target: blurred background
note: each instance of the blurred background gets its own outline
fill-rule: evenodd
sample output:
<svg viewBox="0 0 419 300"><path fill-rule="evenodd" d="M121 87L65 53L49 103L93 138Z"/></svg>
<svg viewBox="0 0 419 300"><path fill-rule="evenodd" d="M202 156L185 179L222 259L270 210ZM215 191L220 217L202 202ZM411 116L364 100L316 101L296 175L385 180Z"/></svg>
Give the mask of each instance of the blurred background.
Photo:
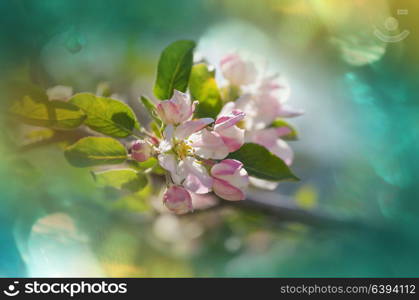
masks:
<svg viewBox="0 0 419 300"><path fill-rule="evenodd" d="M419 225L419 186L417 182L419 143L419 3L414 0L329 0L240 0L162 1L123 0L55 1L6 0L0 2L1 143L0 184L0 276L243 276L247 277L280 276L419 276L419 237L416 231ZM104 86L135 108L140 119L145 118L137 99L142 93L151 96L158 57L163 47L178 39L194 39L198 44L197 55L205 57L216 66L223 54L237 50L246 52L266 67L284 76L291 87L290 105L305 110L305 115L291 121L300 132L300 140L292 143L296 156L293 168L302 181L295 183L282 183L274 193L251 191L248 203L220 205L182 217L160 213L157 204L161 198L150 185L136 195L127 195L115 190L97 186L88 170L72 168L64 159L62 149L65 142L37 143L52 134L48 129L34 131L9 119L7 112L13 81L31 83L47 88L57 85L71 86L75 92L95 92Z"/></svg>

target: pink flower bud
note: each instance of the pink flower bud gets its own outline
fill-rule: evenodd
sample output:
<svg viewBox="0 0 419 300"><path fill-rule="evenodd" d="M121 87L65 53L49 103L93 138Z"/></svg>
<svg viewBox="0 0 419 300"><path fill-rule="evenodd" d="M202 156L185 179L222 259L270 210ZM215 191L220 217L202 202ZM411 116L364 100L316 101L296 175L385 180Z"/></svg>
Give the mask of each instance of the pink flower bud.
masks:
<svg viewBox="0 0 419 300"><path fill-rule="evenodd" d="M168 209L173 212L177 214L184 214L189 212L193 210L192 203L191 195L186 189L181 186L174 185L169 187L165 193L163 197L163 202Z"/></svg>
<svg viewBox="0 0 419 300"><path fill-rule="evenodd" d="M191 104L191 100L188 94L183 93L176 90L175 89L173 95L171 99L162 101L158 104L156 109L158 114L162 120L166 124L172 124L174 125L179 124L189 119L194 111L195 107L195 102Z"/></svg>
<svg viewBox="0 0 419 300"><path fill-rule="evenodd" d="M149 159L151 155L152 149L152 148L149 143L144 140L137 140L132 143L131 148L131 155L134 160L141 162L143 162Z"/></svg>
<svg viewBox="0 0 419 300"><path fill-rule="evenodd" d="M220 63L223 76L232 84L237 86L250 84L255 82L256 77L257 73L255 65L251 62L245 61L237 54L231 54L226 56L222 59Z"/></svg>
<svg viewBox="0 0 419 300"><path fill-rule="evenodd" d="M215 165L211 169L211 174L214 178L213 189L216 195L224 199L232 201L245 200L245 190L249 184L249 180L247 172L243 167L243 164L239 161L231 159L226 159Z"/></svg>
<svg viewBox="0 0 419 300"><path fill-rule="evenodd" d="M224 143L228 148L229 152L233 152L239 149L244 143L244 130L239 128L235 125L245 117L244 113L238 110L234 110L230 113L225 115L220 115L215 122L214 131L219 134L222 139Z"/></svg>

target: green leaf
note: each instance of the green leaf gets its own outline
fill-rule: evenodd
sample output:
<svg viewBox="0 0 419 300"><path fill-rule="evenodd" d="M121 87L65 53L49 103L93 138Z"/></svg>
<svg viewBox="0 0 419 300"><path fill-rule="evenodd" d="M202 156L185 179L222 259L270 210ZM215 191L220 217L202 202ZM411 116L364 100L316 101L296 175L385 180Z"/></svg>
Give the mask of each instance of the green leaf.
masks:
<svg viewBox="0 0 419 300"><path fill-rule="evenodd" d="M156 111L156 107L154 103L149 99L145 96L141 96L140 99L142 103L146 109L149 113L153 120L160 126L162 125L162 122L158 116Z"/></svg>
<svg viewBox="0 0 419 300"><path fill-rule="evenodd" d="M190 91L193 98L199 101L197 109L195 113L196 117L200 118L205 117L210 117L215 118L221 110L222 106L222 102L221 95L216 83L214 76L214 72L211 72L206 64L200 63L201 64L194 65L192 69L191 76L189 84Z"/></svg>
<svg viewBox="0 0 419 300"><path fill-rule="evenodd" d="M156 137L161 139L162 137L162 124L159 125L156 121L152 121L150 124L150 127L152 131ZM160 121L159 123L161 123Z"/></svg>
<svg viewBox="0 0 419 300"><path fill-rule="evenodd" d="M130 107L120 101L114 99L103 97L99 97L89 93L82 93L74 95L70 100L70 102L83 110L87 116L85 123L89 128L106 135L118 138L126 137L132 134L134 128L139 128L139 125L135 115Z"/></svg>
<svg viewBox="0 0 419 300"><path fill-rule="evenodd" d="M260 145L251 143L246 143L237 151L229 154L228 158L235 159L242 162L249 175L262 179L274 181L281 181L286 180L295 181L299 180L291 171L287 165L278 157L273 154L264 147Z"/></svg>
<svg viewBox="0 0 419 300"><path fill-rule="evenodd" d="M123 197L117 201L111 203L111 207L116 210L122 211L139 212L145 212L149 211L152 207L149 201L151 195L153 191L152 189L152 185L148 184L140 191L133 194L127 195Z"/></svg>
<svg viewBox="0 0 419 300"><path fill-rule="evenodd" d="M141 96L140 99L142 103L147 110L150 114L150 115L154 116L156 112L156 107L152 101L145 96Z"/></svg>
<svg viewBox="0 0 419 300"><path fill-rule="evenodd" d="M185 92L187 88L193 62L193 51L195 47L195 43L193 41L185 40L181 40L173 43L166 47L163 51L158 62L157 77L154 89L154 93L157 98L162 100L171 98L174 89L183 92Z"/></svg>
<svg viewBox="0 0 419 300"><path fill-rule="evenodd" d="M76 106L70 103L59 101L34 100L31 96L24 96L21 100L15 101L10 108L10 113L25 123L36 126L47 127L66 130L67 129L74 129L81 125L86 118L86 114Z"/></svg>
<svg viewBox="0 0 419 300"><path fill-rule="evenodd" d="M145 175L137 172L131 169L116 169L114 170L109 170L101 172L92 172L93 177L99 186L109 186L118 189L127 190L132 192L136 192L140 190L146 186L148 181Z"/></svg>
<svg viewBox="0 0 419 300"><path fill-rule="evenodd" d="M48 97L46 93L45 89L31 83L26 82L22 81L11 80L4 82L0 83L2 93L5 93L5 98L13 103L13 102L21 100L26 96L28 96L38 102L48 101Z"/></svg>
<svg viewBox="0 0 419 300"><path fill-rule="evenodd" d="M298 133L296 129L291 125L287 122L281 119L276 119L270 126L270 127L279 128L285 128L289 129L290 132L287 134L283 136L281 136L281 139L286 140L298 140Z"/></svg>
<svg viewBox="0 0 419 300"><path fill-rule="evenodd" d="M127 158L127 152L124 146L118 141L112 138L104 137L86 137L79 140L65 149L64 154L69 163L76 167L88 167L107 164L116 164L123 163Z"/></svg>
<svg viewBox="0 0 419 300"><path fill-rule="evenodd" d="M154 167L157 163L157 159L153 157L150 157L149 159L143 162L139 162L134 160L129 160L127 161L128 165L137 170L139 170L143 171Z"/></svg>

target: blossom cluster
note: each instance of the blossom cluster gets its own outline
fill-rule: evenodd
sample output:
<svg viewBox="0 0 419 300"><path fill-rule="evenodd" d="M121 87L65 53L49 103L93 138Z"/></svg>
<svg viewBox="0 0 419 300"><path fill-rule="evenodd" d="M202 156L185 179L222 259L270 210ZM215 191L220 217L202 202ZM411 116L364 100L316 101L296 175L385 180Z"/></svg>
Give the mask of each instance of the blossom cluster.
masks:
<svg viewBox="0 0 419 300"><path fill-rule="evenodd" d="M160 101L156 107L156 114L163 124L162 138L151 137L134 141L130 149L132 159L142 162L153 156L157 158L161 167L167 171L167 189L163 197L163 202L168 209L177 214L182 214L193 210L191 194L205 194L211 192L226 200L235 201L245 199L245 191L251 179L254 184L266 187L273 183L264 183L261 179L250 178L242 163L238 160L226 158L230 153L240 149L245 142L260 144L285 161L288 165L292 163L293 153L291 149L281 137L290 133L289 128L285 127L272 128L268 126L276 119L298 116L301 112L293 109L284 104L287 99L277 91L287 88L277 83L277 77L273 76L264 78L258 80L256 67L252 62L246 61L236 54L231 54L222 59L220 66L223 76L229 83L229 87L238 89L240 93L237 98L225 103L221 111L215 119L209 118L193 119L194 112L198 102L191 99L189 94L174 90L173 95L170 99Z"/></svg>
<svg viewBox="0 0 419 300"><path fill-rule="evenodd" d="M244 119L245 114L238 110L233 110L227 114L220 114L215 120L208 118L192 119L197 102L192 102L189 95L175 90L171 99L161 101L157 106L157 114L165 125L162 139L156 142L155 139L137 140L131 145L131 152L132 158L138 161L145 161L152 155L157 156L160 166L168 171L168 189L164 196L164 203L171 211L181 214L192 210L192 199L190 193L205 194L212 191L221 198L233 201L245 199L244 191L249 181L247 173L241 162L231 159L225 159L229 153L237 150L244 144L244 130L237 127L237 123Z"/></svg>
<svg viewBox="0 0 419 300"><path fill-rule="evenodd" d="M292 164L294 157L293 151L286 141L281 139L291 133L291 129L286 126L275 127L271 126L275 120L280 119L292 118L302 115L304 111L295 109L287 104L290 92L288 85L280 80L281 78L277 75L261 76L257 81L257 70L254 64L250 61L243 60L241 56L235 53L226 56L221 62L221 67L224 77L228 80L231 85L237 86L245 88L243 93L234 101L227 102L224 107L221 113L226 114L236 110L240 110L246 114L246 119L242 121L241 127L245 129L245 142L251 142L264 146L271 152L280 158L288 165ZM274 189L278 184L254 178L249 178L252 184L259 187L269 189Z"/></svg>

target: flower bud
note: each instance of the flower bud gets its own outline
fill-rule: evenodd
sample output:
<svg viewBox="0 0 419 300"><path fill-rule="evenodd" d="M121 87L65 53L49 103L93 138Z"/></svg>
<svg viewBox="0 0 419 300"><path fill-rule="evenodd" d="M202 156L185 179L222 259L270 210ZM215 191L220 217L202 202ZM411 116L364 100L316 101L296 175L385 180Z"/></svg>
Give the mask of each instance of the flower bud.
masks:
<svg viewBox="0 0 419 300"><path fill-rule="evenodd" d="M237 86L250 84L255 82L257 73L255 65L251 62L245 61L237 54L230 54L223 58L220 63L223 76L233 85Z"/></svg>
<svg viewBox="0 0 419 300"><path fill-rule="evenodd" d="M181 186L174 185L169 187L165 193L163 197L163 202L166 207L172 212L178 214L184 214L189 212L193 210L192 203L191 195L186 189Z"/></svg>
<svg viewBox="0 0 419 300"><path fill-rule="evenodd" d="M141 162L143 162L149 159L151 155L152 149L151 145L147 142L144 140L137 140L132 143L131 148L131 155L134 160Z"/></svg>
<svg viewBox="0 0 419 300"><path fill-rule="evenodd" d="M229 152L233 152L239 149L244 143L244 130L239 128L235 125L245 117L244 113L238 110L233 110L231 113L223 115L219 115L215 123L214 130L222 139L224 143L228 148Z"/></svg>
<svg viewBox="0 0 419 300"><path fill-rule="evenodd" d="M239 161L231 159L226 159L215 165L211 169L211 174L214 178L213 189L216 195L224 199L232 201L245 200L245 190L249 184L249 180L247 172L243 167L243 164Z"/></svg>
<svg viewBox="0 0 419 300"><path fill-rule="evenodd" d="M183 93L176 90L175 89L173 95L171 99L162 101L158 104L156 109L157 113L162 120L166 124L171 124L176 125L181 123L189 119L194 111L195 107L195 103L191 103L191 100L188 94Z"/></svg>

